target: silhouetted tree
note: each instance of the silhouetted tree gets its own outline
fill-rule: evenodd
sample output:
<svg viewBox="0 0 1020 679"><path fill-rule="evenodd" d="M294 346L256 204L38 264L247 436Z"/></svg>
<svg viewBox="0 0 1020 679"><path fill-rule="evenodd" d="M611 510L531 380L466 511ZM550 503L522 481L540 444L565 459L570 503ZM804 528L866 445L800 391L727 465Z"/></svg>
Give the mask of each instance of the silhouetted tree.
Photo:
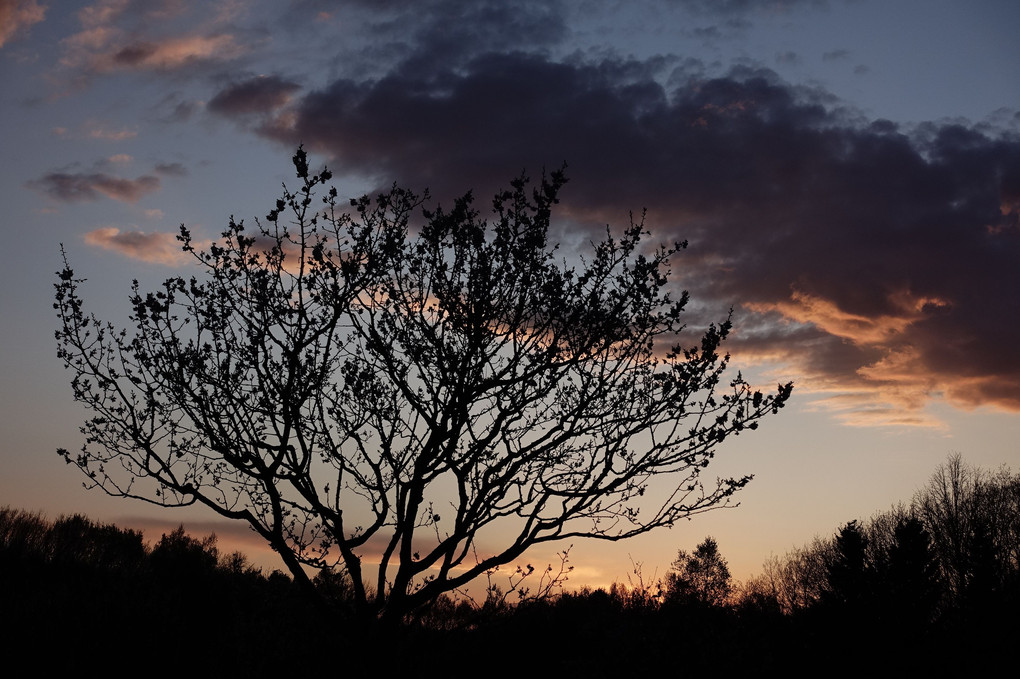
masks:
<svg viewBox="0 0 1020 679"><path fill-rule="evenodd" d="M831 559L833 547L830 541L816 537L810 545L792 550L781 557L772 555L764 562L762 575L753 579L748 588L757 596L765 596L773 598L784 613L788 614L811 607L820 601L826 586L827 574L826 568Z"/></svg>
<svg viewBox="0 0 1020 679"><path fill-rule="evenodd" d="M665 590L665 602L670 603L707 606L719 606L726 603L732 590L731 576L726 559L719 553L717 542L709 536L691 553L679 549L677 558L672 564L672 570L666 575Z"/></svg>
<svg viewBox="0 0 1020 679"><path fill-rule="evenodd" d="M1020 479L1005 469L992 473L972 467L964 463L957 453L937 469L927 484L914 496L913 507L930 535L945 591L944 608L955 608L978 600L991 601L1007 583L1016 582L1020 569Z"/></svg>
<svg viewBox="0 0 1020 679"><path fill-rule="evenodd" d="M938 467L926 486L916 493L913 502L916 512L932 537L940 568L942 579L955 606L967 587L967 576L969 569L968 542L974 520L973 499L980 481L978 472L964 464L960 456L956 454L950 456L946 463Z"/></svg>
<svg viewBox="0 0 1020 679"><path fill-rule="evenodd" d="M899 519L894 529L894 540L877 569L877 594L886 613L890 628L909 633L922 629L932 622L939 596L938 566L931 548L930 536L919 519L911 516Z"/></svg>
<svg viewBox="0 0 1020 679"><path fill-rule="evenodd" d="M217 539L213 534L199 540L187 534L182 524L169 533L164 533L151 551L150 560L154 569L184 577L201 577L213 572L219 563L219 551L216 545Z"/></svg>
<svg viewBox="0 0 1020 679"><path fill-rule="evenodd" d="M739 376L724 384L728 358L718 352L731 324L710 325L698 341L686 344L681 335L687 294L671 297L669 261L685 244L649 251L642 223L633 223L619 238L606 237L576 269L558 260L548 240L551 212L565 179L558 171L531 190L523 177L493 199L493 222L481 220L468 193L449 210L422 210L423 199L403 189L352 201L353 212L338 210L335 188L313 205L330 172L311 173L303 149L293 159L302 187L285 193L252 235L233 219L220 240L202 251L183 226L180 239L204 270L203 278L170 277L155 293L132 288L132 331L120 331L84 312L77 279L67 263L56 286L59 355L71 372L74 397L95 413L83 426L86 442L79 453L59 452L88 475L94 488L167 506L202 504L229 518L246 521L279 552L296 581L315 591L303 566L345 568L360 613L394 619L545 542L588 537L618 541L726 503L751 477L700 481L718 443L784 406L793 386L781 384L774 395L754 390ZM672 488L639 513L648 483L658 476ZM507 541L495 553L477 553L491 530Z"/></svg>
<svg viewBox="0 0 1020 679"><path fill-rule="evenodd" d="M868 553L869 541L860 523L855 520L844 525L836 535L834 545L834 553L826 565L827 576L825 598L838 605L856 608L864 606L874 594L874 565Z"/></svg>

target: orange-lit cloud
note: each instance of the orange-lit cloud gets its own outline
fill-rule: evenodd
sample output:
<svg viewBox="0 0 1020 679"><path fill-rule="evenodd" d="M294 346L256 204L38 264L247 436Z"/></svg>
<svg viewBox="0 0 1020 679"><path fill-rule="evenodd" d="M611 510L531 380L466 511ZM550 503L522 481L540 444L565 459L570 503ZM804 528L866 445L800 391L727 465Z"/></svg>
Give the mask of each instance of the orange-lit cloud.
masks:
<svg viewBox="0 0 1020 679"><path fill-rule="evenodd" d="M934 370L920 340L926 331L919 327L927 319L948 312L952 304L939 298L920 297L901 291L890 295L885 306L893 312L867 315L845 311L833 300L795 292L788 299L767 304L746 304L746 309L800 329L802 335L791 334L790 341L784 342L781 332L773 332L764 341L738 340L735 350L738 360L771 365L773 374L795 376L800 394L808 396L810 407L832 413L842 423L853 426L878 426L944 428L944 424L925 410L933 399L945 400L960 407L968 408L983 404L991 404L1010 409L1019 409L1001 396L991 398L989 389L999 378L977 378Z"/></svg>
<svg viewBox="0 0 1020 679"><path fill-rule="evenodd" d="M181 246L176 233L161 232L123 231L114 227L107 227L94 230L85 234L84 241L88 245L119 253L131 258L150 263L177 266L191 260L191 255L182 251Z"/></svg>
<svg viewBox="0 0 1020 679"><path fill-rule="evenodd" d="M116 252L128 258L146 262L176 265L192 261L193 255L183 252L176 232L144 232L140 230L123 231L115 227L103 227L87 233L84 237L85 242L89 245ZM296 273L299 269L297 258L300 252L300 246L285 240L282 245L284 260L284 270L290 273ZM262 256L278 244L274 239L263 236L256 236L253 250ZM207 239L196 239L191 243L196 250L206 250L214 241ZM145 215L149 218L162 218L163 210L146 210Z"/></svg>
<svg viewBox="0 0 1020 679"><path fill-rule="evenodd" d="M841 310L833 301L794 290L789 300L768 303L754 303L746 305L749 310L761 312L776 311L785 318L798 323L810 323L826 333L859 344L869 345L880 344L903 332L913 321L918 320L923 309L929 304L944 305L940 300L914 299L907 293L895 296L891 301L899 313L870 315L851 313Z"/></svg>
<svg viewBox="0 0 1020 679"><path fill-rule="evenodd" d="M0 0L0 48L17 35L31 26L44 20L47 7L39 4L37 0Z"/></svg>

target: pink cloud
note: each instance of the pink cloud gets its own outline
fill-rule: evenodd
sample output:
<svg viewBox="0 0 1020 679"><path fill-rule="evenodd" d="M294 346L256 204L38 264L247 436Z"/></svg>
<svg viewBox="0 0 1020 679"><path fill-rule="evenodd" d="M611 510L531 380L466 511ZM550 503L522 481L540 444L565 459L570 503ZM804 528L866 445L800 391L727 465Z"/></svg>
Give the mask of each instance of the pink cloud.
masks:
<svg viewBox="0 0 1020 679"><path fill-rule="evenodd" d="M133 138L137 136L137 131L126 128L116 129L109 129L96 123L88 123L86 133L89 138L110 141L121 141Z"/></svg>
<svg viewBox="0 0 1020 679"><path fill-rule="evenodd" d="M188 36L152 41L133 42L95 56L91 64L95 70L103 71L125 69L171 70L199 61L210 60L227 60L240 55L245 51L243 47L237 44L233 36L228 34L209 36Z"/></svg>
<svg viewBox="0 0 1020 679"><path fill-rule="evenodd" d="M173 70L200 62L230 60L246 52L248 48L238 43L233 34L216 29L217 19L183 29L172 35L173 28L167 28L169 20L190 10L198 11L198 6L171 0L143 3L130 0L107 0L87 7L77 14L82 29L63 41L65 52L61 62L66 67L94 73L102 73L120 70Z"/></svg>
<svg viewBox="0 0 1020 679"><path fill-rule="evenodd" d="M93 230L84 236L85 243L92 246L119 253L130 258L150 263L176 266L191 260L191 255L182 251L175 233L161 232L146 233L139 231L123 231L114 227L106 227Z"/></svg>
<svg viewBox="0 0 1020 679"><path fill-rule="evenodd" d="M37 0L0 0L0 48L17 35L31 26L44 20L46 7L39 5Z"/></svg>

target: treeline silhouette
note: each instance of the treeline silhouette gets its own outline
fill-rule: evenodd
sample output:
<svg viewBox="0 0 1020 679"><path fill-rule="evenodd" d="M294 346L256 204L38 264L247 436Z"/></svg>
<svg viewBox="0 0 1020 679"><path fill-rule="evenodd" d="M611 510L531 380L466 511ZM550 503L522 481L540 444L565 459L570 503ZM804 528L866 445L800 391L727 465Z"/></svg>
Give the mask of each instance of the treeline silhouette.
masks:
<svg viewBox="0 0 1020 679"><path fill-rule="evenodd" d="M751 672L772 668L796 675L820 673L826 667L890 675L928 673L937 676L994 667L1015 647L1015 618L1020 597L1020 477L1005 469L990 473L970 467L952 456L909 501L866 521L851 520L826 537L767 561L762 574L742 583L734 582L716 541L708 537L692 552L680 551L669 573L661 581L646 582L638 566L630 582L605 589L556 590L554 572L535 591L528 591L520 577L504 590L492 583L482 601L445 596L400 625L363 630L350 607L350 584L342 574L321 574L314 582L323 599L313 601L282 572L263 573L239 553L221 554L214 536L194 538L179 527L149 546L138 531L97 523L78 515L47 522L39 514L0 508L0 604L9 631L3 636L15 656L29 657L39 669L81 667L83 662L118 673L162 663L193 673L227 672L255 676L341 670L358 677L383 667L429 676L447 673L454 667L596 676L666 671L676 674Z"/></svg>
<svg viewBox="0 0 1020 679"><path fill-rule="evenodd" d="M832 535L765 562L762 574L742 584L734 601L737 607L772 612L793 623L801 642L815 654L844 654L848 661L860 660L862 656L886 659L886 668L912 672L925 667L937 677L950 672L972 673L977 665L993 667L1016 646L1016 618L1020 601L1020 477L1005 468L990 472L966 465L959 455L952 455L910 499L865 521L851 520ZM858 653L846 653L848 642L858 646Z"/></svg>

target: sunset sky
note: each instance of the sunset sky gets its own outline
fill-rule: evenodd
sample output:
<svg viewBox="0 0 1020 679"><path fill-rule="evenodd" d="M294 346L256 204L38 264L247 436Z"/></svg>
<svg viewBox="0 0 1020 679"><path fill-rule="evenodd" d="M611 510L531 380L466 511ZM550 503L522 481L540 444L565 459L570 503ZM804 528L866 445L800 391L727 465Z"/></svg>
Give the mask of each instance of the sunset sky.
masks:
<svg viewBox="0 0 1020 679"><path fill-rule="evenodd" d="M569 257L643 209L655 240L691 243L673 270L692 297L691 326L734 314L733 365L760 384L794 381L792 404L757 431L724 444L707 477L755 474L738 508L702 515L686 524L621 544L578 543L571 552L575 584L625 581L633 559L647 576L663 574L677 551L714 535L738 578L756 572L764 559L906 500L954 450L975 466L1020 468L1020 8L1014 0L660 0L495 1L399 0L109 0L97 2L0 0L0 188L2 353L0 357L0 502L50 516L76 512L148 530L150 540L179 522L255 552L254 535L195 509L174 512L84 491L81 473L58 459L57 447L80 448L82 418L56 354L53 288L63 242L95 314L123 324L132 278L150 286L173 274L195 272L174 238L182 222L199 238L215 238L231 216L250 219L271 209L283 182L294 181L289 157L302 142L317 165L328 164L342 196L353 197L398 183L448 202L472 188L479 204L520 172L568 166L556 230Z"/></svg>

